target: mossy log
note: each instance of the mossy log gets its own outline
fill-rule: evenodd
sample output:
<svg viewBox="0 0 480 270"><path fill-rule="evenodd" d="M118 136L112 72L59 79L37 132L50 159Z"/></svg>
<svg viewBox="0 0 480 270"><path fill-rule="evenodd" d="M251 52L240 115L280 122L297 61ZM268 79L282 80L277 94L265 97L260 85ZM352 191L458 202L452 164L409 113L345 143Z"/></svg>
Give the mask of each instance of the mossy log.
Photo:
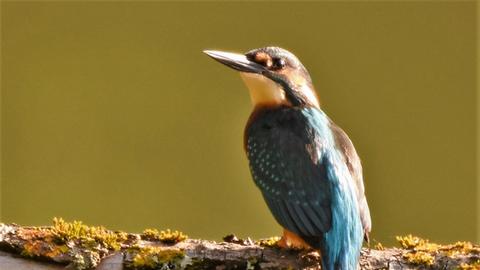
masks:
<svg viewBox="0 0 480 270"><path fill-rule="evenodd" d="M53 226L43 227L24 227L13 224L0 224L0 270L22 270L85 269L115 270L126 269L276 269L320 269L319 255L314 251L281 249L276 246L276 239L267 239L262 241L242 240L232 236L226 237L224 242L189 239L182 233L175 231L146 230L141 234L131 234L115 231L110 231L102 227L92 227L84 225L80 222L69 223L57 218ZM480 269L480 247L467 242L459 242L452 245L437 245L416 237L409 236L398 238L401 248L383 248L380 244L374 248L363 248L361 256L360 269Z"/></svg>

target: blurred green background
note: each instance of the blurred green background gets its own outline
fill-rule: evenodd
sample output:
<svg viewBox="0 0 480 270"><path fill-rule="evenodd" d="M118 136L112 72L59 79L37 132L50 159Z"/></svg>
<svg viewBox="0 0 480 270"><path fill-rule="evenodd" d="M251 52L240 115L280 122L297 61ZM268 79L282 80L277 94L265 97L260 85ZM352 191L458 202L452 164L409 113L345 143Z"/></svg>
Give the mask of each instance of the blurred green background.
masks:
<svg viewBox="0 0 480 270"><path fill-rule="evenodd" d="M241 52L267 45L278 45L293 51L310 70L324 109L351 136L363 161L367 193L373 220L373 239L392 244L395 235L413 233L436 241L475 240L479 212L476 203L476 45L476 2L272 2L227 3L223 2L9 2L1 1L2 146L1 221L23 224L49 224L52 217L57 216L129 231L139 231L147 227L181 229L193 237L218 239L229 233L258 238L281 234L250 177L242 145L243 128L251 109L247 92L237 74L204 55L202 49L221 49Z"/></svg>

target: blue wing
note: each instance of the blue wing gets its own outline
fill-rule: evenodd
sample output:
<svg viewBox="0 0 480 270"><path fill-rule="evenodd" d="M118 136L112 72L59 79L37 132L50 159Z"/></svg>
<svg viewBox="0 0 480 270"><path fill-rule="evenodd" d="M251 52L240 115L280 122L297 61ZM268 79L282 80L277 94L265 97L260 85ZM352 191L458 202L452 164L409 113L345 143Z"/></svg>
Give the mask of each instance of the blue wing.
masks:
<svg viewBox="0 0 480 270"><path fill-rule="evenodd" d="M331 129L334 135L337 147L340 151L342 153L343 159L347 166L352 176L358 202L361 221L363 227L365 240L368 242L369 240L368 234L370 233L372 224L371 225L371 220L369 207L366 199L364 185L363 181L362 166L360 160L351 140L350 140L345 132L339 127L333 123L331 123Z"/></svg>
<svg viewBox="0 0 480 270"><path fill-rule="evenodd" d="M246 146L252 174L255 182L262 192L264 198L276 220L285 228L297 234L313 247L321 250L323 268L328 270L339 269L355 269L362 244L363 232L361 206L357 193L361 190L363 196L363 182L361 187L356 183L362 179L354 177L358 169L353 169L355 160L353 156L344 151L345 142L341 136L337 138L339 132L327 116L316 108L293 108L281 107L274 109L264 109L256 113L246 129Z"/></svg>
<svg viewBox="0 0 480 270"><path fill-rule="evenodd" d="M286 111L268 111L258 116L247 129L247 136L246 147L253 179L262 192L264 198L276 220L284 227L298 235L307 237L314 236L320 236L329 231L332 225L331 195L331 186L332 182L328 174L330 163L327 155L322 155L329 143L327 138L322 134L317 125L312 125L312 121L316 121L319 119L310 119L299 111L294 113L290 110Z"/></svg>

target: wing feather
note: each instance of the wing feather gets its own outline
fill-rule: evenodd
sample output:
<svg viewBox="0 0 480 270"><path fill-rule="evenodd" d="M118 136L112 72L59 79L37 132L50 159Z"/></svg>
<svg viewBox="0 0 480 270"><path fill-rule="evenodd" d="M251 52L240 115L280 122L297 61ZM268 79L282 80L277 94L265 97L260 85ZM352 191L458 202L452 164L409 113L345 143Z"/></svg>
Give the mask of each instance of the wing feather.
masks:
<svg viewBox="0 0 480 270"><path fill-rule="evenodd" d="M297 234L301 234L301 231L294 221L290 215L288 211L285 211L285 206L284 206L282 201L276 199L265 197L265 200L270 210L277 221L280 224L291 231Z"/></svg>
<svg viewBox="0 0 480 270"><path fill-rule="evenodd" d="M321 227L322 221L320 221L326 219L326 217L318 214L311 205L307 205L309 206L303 206L302 209L307 217L310 219L311 223L315 226L315 230L318 231L326 231L326 228Z"/></svg>
<svg viewBox="0 0 480 270"><path fill-rule="evenodd" d="M265 200L276 219L281 225L291 231L304 236L318 236L324 234L330 229L332 216L331 207L331 182L326 172L329 163L321 158L322 142L320 134L308 123L301 117L288 117L281 119L272 119L267 116L261 121L253 121L247 133L246 147L252 173L255 182L262 192Z"/></svg>
<svg viewBox="0 0 480 270"><path fill-rule="evenodd" d="M357 197L361 219L365 234L365 239L368 243L368 234L371 230L371 220L369 208L366 198L365 194L363 178L362 171L362 167L360 159L351 141L346 133L339 127L332 122L331 123L331 129L333 133L336 140L337 147L341 152L354 181L355 189L356 187Z"/></svg>

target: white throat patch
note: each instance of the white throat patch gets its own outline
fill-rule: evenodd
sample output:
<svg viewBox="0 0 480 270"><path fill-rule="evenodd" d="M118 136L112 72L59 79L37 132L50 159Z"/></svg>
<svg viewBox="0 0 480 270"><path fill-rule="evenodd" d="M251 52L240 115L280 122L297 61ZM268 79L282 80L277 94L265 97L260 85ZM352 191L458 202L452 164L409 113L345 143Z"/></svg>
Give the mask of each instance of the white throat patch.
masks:
<svg viewBox="0 0 480 270"><path fill-rule="evenodd" d="M273 105L286 104L287 100L285 96L285 93L281 86L269 79L263 76L258 74L241 72L240 75L249 90L251 101L254 106L261 104L269 105Z"/></svg>

